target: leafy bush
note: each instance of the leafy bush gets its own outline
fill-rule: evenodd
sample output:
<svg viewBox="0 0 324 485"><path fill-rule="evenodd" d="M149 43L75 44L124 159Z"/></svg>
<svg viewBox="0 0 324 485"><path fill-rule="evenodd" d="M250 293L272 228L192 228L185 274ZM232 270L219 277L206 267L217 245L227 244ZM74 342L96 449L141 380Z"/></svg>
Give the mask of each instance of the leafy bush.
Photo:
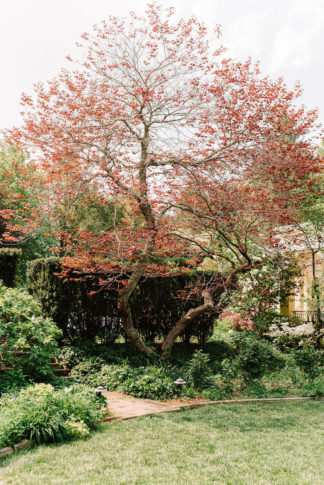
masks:
<svg viewBox="0 0 324 485"><path fill-rule="evenodd" d="M249 397L254 398L263 398L267 397L268 393L266 388L263 382L259 380L256 379L249 384L245 390L245 392Z"/></svg>
<svg viewBox="0 0 324 485"><path fill-rule="evenodd" d="M56 391L50 384L36 384L20 391L18 394L9 394L4 396L1 401L0 412L0 447L12 446L24 439L32 440L41 443L58 442L72 439L76 437L86 437L90 431L96 428L103 414L101 410L101 403L97 398L93 391L78 385Z"/></svg>
<svg viewBox="0 0 324 485"><path fill-rule="evenodd" d="M121 391L136 397L154 399L164 399L176 397L177 393L176 387L172 378L168 376L163 368L150 367L146 368L140 368L137 375L133 376L125 381L121 387Z"/></svg>
<svg viewBox="0 0 324 485"><path fill-rule="evenodd" d="M0 340L1 356L0 373L6 371L10 370L10 373L5 376L1 376L0 382L10 379L10 375L14 377L12 384L14 384L17 375L22 376L23 375L33 379L40 380L47 379L52 376L52 371L50 365L51 358L57 354L57 340L61 333L53 322L53 321L42 316L40 305L26 292L19 289L15 289L7 288L0 284ZM8 387L6 383L4 388Z"/></svg>
<svg viewBox="0 0 324 485"><path fill-rule="evenodd" d="M288 352L292 349L300 348L304 346L308 346L314 339L314 326L312 322L302 322L299 318L293 317L285 317L286 321L279 322L270 326L269 333L277 347L282 350Z"/></svg>
<svg viewBox="0 0 324 485"><path fill-rule="evenodd" d="M259 339L254 335L243 333L233 333L232 341L236 351L235 360L232 362L235 369L242 377L245 383L249 383L253 380L261 378L266 372L271 371L278 370L285 365L285 358L269 343Z"/></svg>
<svg viewBox="0 0 324 485"><path fill-rule="evenodd" d="M317 398L324 397L324 375L322 374L314 379L307 382L301 387L301 395L305 396L309 396Z"/></svg>
<svg viewBox="0 0 324 485"><path fill-rule="evenodd" d="M14 282L17 265L22 253L21 249L9 248L0 248L0 278L6 286L11 287L13 286Z"/></svg>
<svg viewBox="0 0 324 485"><path fill-rule="evenodd" d="M77 381L94 387L101 385L112 391L122 392L137 397L155 399L166 399L178 396L178 389L174 383L175 379L182 377L188 382L183 390L183 394L188 397L196 396L198 390L204 389L208 386L222 396L230 394L228 385L216 386L213 377L215 367L208 356L200 350L194 352L189 350L180 344L181 351L180 355L173 355L172 359L164 359L160 362L144 361L141 357L137 360L131 352L127 360L120 361L122 354L123 345L113 353L107 352L107 356L104 351L96 355L85 358L73 368L73 376ZM103 363L117 358L117 363Z"/></svg>
<svg viewBox="0 0 324 485"><path fill-rule="evenodd" d="M204 345L201 350L197 349L197 344L189 344L177 343L167 357L158 361L156 357L139 354L128 344L96 344L88 342L76 343L62 348L60 352L60 360L73 369L73 376L79 382L95 387L103 384L108 390L123 392L138 397L156 399L166 399L178 396L178 390L174 383L177 378L182 377L188 382L183 391L183 395L190 397L198 396L198 391L205 390L207 386L221 397L230 395L232 391L232 386L230 382L216 384L212 376L221 370L221 361L227 356L232 356L234 350L232 345L221 341L215 341Z"/></svg>
<svg viewBox="0 0 324 485"><path fill-rule="evenodd" d="M231 292L230 303L230 307L226 309L234 316L234 322L236 330L252 330L260 336L267 332L272 324L280 319L280 314L276 309L280 302L284 301L294 290L296 278L300 272L298 265L283 254L279 255L277 253L274 257L270 255L267 261L262 254L263 264L246 273L240 275L236 283L236 290ZM254 262L257 260L257 254L255 254Z"/></svg>
<svg viewBox="0 0 324 485"><path fill-rule="evenodd" d="M59 349L59 351L58 358L60 362L70 368L75 366L77 365L83 360L87 358L87 353L84 349L77 346L76 346L69 345Z"/></svg>
<svg viewBox="0 0 324 485"><path fill-rule="evenodd" d="M18 390L23 387L27 385L28 381L23 373L21 369L7 369L7 370L0 372L0 394L11 391Z"/></svg>
<svg viewBox="0 0 324 485"><path fill-rule="evenodd" d="M290 392L291 391L290 386L284 385L276 385L276 386L272 388L267 390L267 397L269 397L278 398L287 396Z"/></svg>
<svg viewBox="0 0 324 485"><path fill-rule="evenodd" d="M100 357L93 356L82 360L79 364L74 367L73 371L73 375L78 377L77 378L81 381L88 384L92 383L91 381L95 375L99 374L101 370L105 363Z"/></svg>
<svg viewBox="0 0 324 485"><path fill-rule="evenodd" d="M200 349L194 353L194 354L191 360L189 361L187 369L186 376L187 381L191 384L197 389L202 389L207 387L211 385L212 381L212 372L210 364L210 359L208 355L203 353Z"/></svg>
<svg viewBox="0 0 324 485"><path fill-rule="evenodd" d="M66 336L72 338L93 339L95 335L107 342L112 342L123 334L117 307L117 294L115 290L98 292L89 296L92 290L98 289L98 277L103 275L82 275L87 277L82 279L79 273L71 273L72 278L62 278L56 277L64 271L58 258L51 257L35 260L28 264L27 281L28 289L41 303L44 313L53 319L63 331ZM197 306L200 302L200 297L196 295L185 298L179 298L179 292L183 291L188 286L198 284L203 273L197 271L191 271L185 274L163 277L142 278L131 297L130 304L134 322L136 327L144 339L151 342L156 338L164 338L177 320L193 306ZM205 342L212 332L214 316L210 313L206 313L189 325L185 331L182 338L188 341L191 336L196 336L200 342Z"/></svg>
<svg viewBox="0 0 324 485"><path fill-rule="evenodd" d="M324 351L317 349L312 345L308 345L298 350L295 350L292 354L294 358L296 363L309 378L313 379L324 373Z"/></svg>
<svg viewBox="0 0 324 485"><path fill-rule="evenodd" d="M206 389L202 390L201 396L209 400L215 401L227 399L225 398L229 397L232 393L233 392L228 393L226 392L226 388L220 385L214 385L213 387Z"/></svg>
<svg viewBox="0 0 324 485"><path fill-rule="evenodd" d="M168 374L167 370L161 367L147 366L133 367L125 362L120 365L103 365L99 370L100 362L96 359L90 359L81 363L74 368L73 375L77 380L94 387L101 385L112 391L122 392L137 397L155 399L164 399L177 396L176 387L173 382L175 380Z"/></svg>

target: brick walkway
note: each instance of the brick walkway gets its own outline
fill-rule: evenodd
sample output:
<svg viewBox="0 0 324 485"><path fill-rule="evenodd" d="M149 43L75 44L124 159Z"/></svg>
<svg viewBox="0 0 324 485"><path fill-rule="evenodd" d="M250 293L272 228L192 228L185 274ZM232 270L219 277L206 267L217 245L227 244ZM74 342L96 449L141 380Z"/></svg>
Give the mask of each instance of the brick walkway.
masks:
<svg viewBox="0 0 324 485"><path fill-rule="evenodd" d="M175 405L147 399L140 399L116 392L105 391L101 394L106 397L108 403L108 407L113 416L120 419L127 419L147 415L180 410L180 408Z"/></svg>
<svg viewBox="0 0 324 485"><path fill-rule="evenodd" d="M314 400L314 397L296 397L274 398L257 398L210 401L206 401L204 400L176 402L175 404L156 401L148 399L140 399L116 392L106 391L101 394L106 397L109 411L112 415L112 417L105 420L118 419L123 420L147 415L151 415L159 413L174 411L179 411L184 408L191 409L202 406L215 405L222 405L229 404L233 405L253 403L264 403L287 402L291 401L300 402ZM324 397L318 399L324 401Z"/></svg>

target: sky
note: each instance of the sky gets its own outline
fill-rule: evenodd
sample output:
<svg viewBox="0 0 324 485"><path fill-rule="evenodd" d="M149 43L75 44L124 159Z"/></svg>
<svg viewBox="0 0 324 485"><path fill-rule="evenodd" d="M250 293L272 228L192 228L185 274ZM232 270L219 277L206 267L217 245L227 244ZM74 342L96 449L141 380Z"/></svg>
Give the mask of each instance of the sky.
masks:
<svg viewBox="0 0 324 485"><path fill-rule="evenodd" d="M160 0L165 7L173 6L178 17L195 15L211 29L217 24L221 25L223 34L222 42L228 49L229 56L243 61L249 57L254 61L259 61L263 73L275 78L282 75L290 88L299 80L303 87L302 103L311 109L318 107L320 121L324 121L324 0ZM0 90L0 129L10 128L21 123L20 110L20 97L22 92L31 93L34 83L48 80L56 76L62 67L71 68L71 64L66 61L66 56L75 52L75 45L82 33L91 30L92 25L101 21L109 15L127 16L130 10L143 13L148 2L141 0L57 0L0 0L0 41L1 63Z"/></svg>

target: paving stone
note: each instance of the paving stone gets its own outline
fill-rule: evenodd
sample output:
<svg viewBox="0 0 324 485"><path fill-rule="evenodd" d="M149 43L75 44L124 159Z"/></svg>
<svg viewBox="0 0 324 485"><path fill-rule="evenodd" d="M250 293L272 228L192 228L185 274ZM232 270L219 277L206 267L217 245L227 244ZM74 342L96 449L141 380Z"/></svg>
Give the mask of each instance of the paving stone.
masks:
<svg viewBox="0 0 324 485"><path fill-rule="evenodd" d="M128 419L141 416L155 414L163 412L177 411L181 408L172 404L160 402L148 399L139 399L116 392L106 391L101 394L106 397L108 404L109 411L116 417L120 419Z"/></svg>

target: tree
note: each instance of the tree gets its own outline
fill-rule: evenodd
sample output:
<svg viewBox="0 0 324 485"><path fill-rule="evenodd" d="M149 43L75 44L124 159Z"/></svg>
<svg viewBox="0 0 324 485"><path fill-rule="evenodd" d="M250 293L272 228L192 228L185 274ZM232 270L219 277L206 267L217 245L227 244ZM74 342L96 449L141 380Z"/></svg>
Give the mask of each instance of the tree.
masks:
<svg viewBox="0 0 324 485"><path fill-rule="evenodd" d="M4 142L0 142L0 186L1 198L0 215L2 219L2 224L0 245L15 245L24 238L31 228L36 226L36 212L39 204L38 195L38 188L35 182L34 172L35 168L32 163L29 166L26 162L26 154L16 148Z"/></svg>
<svg viewBox="0 0 324 485"><path fill-rule="evenodd" d="M49 250L64 254L64 234L76 236L79 231L91 231L94 235L103 230L108 230L112 227L113 221L120 221L122 214L117 204L113 204L110 200L98 196L94 188L73 182L66 177L62 177L60 181L50 181L45 171L38 167L29 159L27 154L8 144L1 142L0 147L0 242L3 246L12 246L24 249L18 267L16 278L21 282L25 281L27 261L47 256L51 254ZM60 203L56 203L57 193L65 194ZM72 186L74 190L66 190Z"/></svg>
<svg viewBox="0 0 324 485"><path fill-rule="evenodd" d="M97 235L87 232L79 234L73 256L65 259L64 264L87 272L95 270L109 275L102 283L102 288L117 284L119 288L118 306L125 333L137 350L151 352L134 328L128 301L141 277L167 273L173 270L172 258L188 253L193 265L198 254L196 245L179 236L176 211L186 212L194 238L205 230L208 216L199 216L202 226L196 226L198 198L194 194L212 181L212 195L216 211L223 207L225 198L237 192L245 198L253 184L259 188L249 202L271 205L271 185L284 190L285 184L279 171L283 169L296 180L305 179L306 172L314 168L307 157L312 143L304 144L305 154L294 161L295 152L287 155L280 137L285 127L279 122L289 112L292 130L306 134L313 128L317 114L293 107L301 88L289 92L281 79L274 81L261 77L257 66L224 58L222 47L210 52L207 29L195 17L174 22L173 9L163 10L154 4L149 6L144 19L132 13L129 20L111 17L94 28L92 34L82 34L87 54L76 71L63 71L54 81L37 85L34 96L23 95L25 124L8 135L11 142L28 149L48 176L49 183L58 183L67 177L70 182L63 192L58 191L52 202L59 205L67 193L74 194L75 185L90 186L95 183L99 194L119 200L128 216L121 223ZM167 338L163 348L165 352L192 319L213 308L211 285L199 288L205 303L184 315ZM251 260L232 233L232 251L238 250L245 262L236 268L232 277L221 282L224 288L234 281L236 272L251 270ZM243 242L245 228L249 226L248 211L243 212ZM277 221L280 208L278 204L269 212ZM259 213L254 211L253 234L257 231ZM208 201L201 199L200 211L209 211ZM228 235L232 229L231 220L223 219ZM267 185L267 198L260 187L263 182ZM213 39L219 41L220 31L217 27ZM227 239L223 237L222 248L227 246ZM220 250L214 250L213 255L217 257Z"/></svg>
<svg viewBox="0 0 324 485"><path fill-rule="evenodd" d="M323 254L324 248L323 244L324 234L324 185L323 172L312 174L312 190L302 187L299 191L302 195L302 199L299 205L295 207L294 216L292 219L292 223L285 231L285 239L291 241L299 252L305 253L300 263L305 271L310 267L311 279L311 287L306 289L307 294L305 295L308 305L314 312L314 331L315 345L319 347L321 339L324 335L323 300ZM311 256L309 261L307 256Z"/></svg>

